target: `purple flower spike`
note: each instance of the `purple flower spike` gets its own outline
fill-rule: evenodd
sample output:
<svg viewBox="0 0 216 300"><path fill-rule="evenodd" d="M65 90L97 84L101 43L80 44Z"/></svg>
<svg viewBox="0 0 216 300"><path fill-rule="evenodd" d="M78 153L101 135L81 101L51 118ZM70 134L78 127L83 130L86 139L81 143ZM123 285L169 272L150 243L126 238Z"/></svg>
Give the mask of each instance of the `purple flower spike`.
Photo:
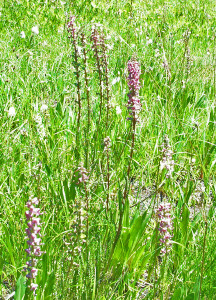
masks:
<svg viewBox="0 0 216 300"><path fill-rule="evenodd" d="M160 233L160 242L163 247L161 250L161 253L164 254L170 251L171 241L172 237L171 233L173 229L172 226L172 220L170 212L171 208L171 207L170 203L167 203L163 202L165 203L160 203L160 204L157 210L157 215L159 223L159 227L158 229Z"/></svg>
<svg viewBox="0 0 216 300"><path fill-rule="evenodd" d="M36 198L30 198L26 205L28 209L25 213L27 221L28 228L26 228L27 242L27 243L29 247L25 250L29 258L29 259L26 263L27 267L23 269L28 270L28 274L26 276L30 281L29 287L33 292L35 296L36 294L36 290L38 286L37 284L33 282L36 278L37 277L38 269L36 268L37 264L37 257L41 256L42 253L41 248L41 243L40 232L41 228L40 217L39 217L42 213L40 212L40 208L34 207L39 204L39 199L35 197Z"/></svg>
<svg viewBox="0 0 216 300"><path fill-rule="evenodd" d="M76 37L76 31L75 20L75 16L71 16L69 21L67 25L68 33L69 33L69 37L75 39Z"/></svg>
<svg viewBox="0 0 216 300"><path fill-rule="evenodd" d="M139 63L135 60L130 60L128 63L128 75L129 73L128 80L128 85L130 93L128 95L129 98L128 103L128 107L129 113L131 117L128 119L137 121L138 119L138 114L141 108L141 106L139 96L139 91L141 87L140 84L140 76L141 72Z"/></svg>

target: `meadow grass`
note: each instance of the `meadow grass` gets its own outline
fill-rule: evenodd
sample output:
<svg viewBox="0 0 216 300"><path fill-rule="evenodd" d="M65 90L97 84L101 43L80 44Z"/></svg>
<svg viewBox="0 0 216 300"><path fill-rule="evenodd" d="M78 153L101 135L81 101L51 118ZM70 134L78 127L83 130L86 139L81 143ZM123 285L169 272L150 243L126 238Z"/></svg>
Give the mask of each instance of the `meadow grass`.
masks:
<svg viewBox="0 0 216 300"><path fill-rule="evenodd" d="M216 186L215 175L216 152L215 67L216 12L214 1L208 0L103 1L58 1L6 0L0 2L0 144L1 148L0 155L0 295L1 299L192 299L215 299L216 279L216 237L215 208ZM41 214L42 254L38 262L38 274L34 282L38 284L36 297L29 289L23 269L26 265L26 204L30 197L38 197ZM139 122L133 127L129 119L128 102L128 74L127 65L130 58L138 61L141 70L139 95L142 108L139 114ZM170 203L169 217L172 224L170 243L166 245L166 254L162 253L160 226L160 203ZM94 25L104 40L105 50L99 45L99 58L93 46L92 29ZM69 37L67 26L71 15L76 16L77 50L74 45L74 39ZM32 32L34 26L38 26L39 34ZM86 40L83 44L82 33Z"/></svg>

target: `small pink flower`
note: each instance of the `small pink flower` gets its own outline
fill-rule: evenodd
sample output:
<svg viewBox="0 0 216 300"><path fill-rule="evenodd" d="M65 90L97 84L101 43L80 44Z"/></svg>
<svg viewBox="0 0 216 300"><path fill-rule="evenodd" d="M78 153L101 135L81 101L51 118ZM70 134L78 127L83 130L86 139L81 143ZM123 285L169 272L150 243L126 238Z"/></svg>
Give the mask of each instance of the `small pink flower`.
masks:
<svg viewBox="0 0 216 300"><path fill-rule="evenodd" d="M25 250L29 256L31 253L31 248L29 248L25 249Z"/></svg>
<svg viewBox="0 0 216 300"><path fill-rule="evenodd" d="M35 296L35 292L38 287L38 284L32 283L30 285L30 290L34 292L34 294Z"/></svg>

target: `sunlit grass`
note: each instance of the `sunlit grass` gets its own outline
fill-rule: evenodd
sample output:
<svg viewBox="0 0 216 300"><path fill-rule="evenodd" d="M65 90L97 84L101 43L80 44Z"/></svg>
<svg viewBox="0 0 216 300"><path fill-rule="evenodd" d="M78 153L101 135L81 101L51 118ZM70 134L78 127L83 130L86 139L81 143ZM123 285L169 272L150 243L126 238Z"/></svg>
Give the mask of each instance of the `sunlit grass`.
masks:
<svg viewBox="0 0 216 300"><path fill-rule="evenodd" d="M44 253L39 262L37 299L200 299L213 299L216 286L215 243L215 168L216 164L215 137L215 66L215 28L216 16L214 3L210 1L91 1L77 1L73 4L66 1L41 1L36 3L31 1L3 1L0 7L0 120L1 124L0 141L0 207L0 296L5 300L9 294L16 299L23 299L18 294L21 289L25 290L25 275L22 270L26 262L25 217L26 203L31 195L40 198L40 210L45 212L42 217L42 249ZM91 28L96 22L102 25L102 32L107 36L110 92L109 122L106 121L106 99L104 95L101 118L99 123L100 97L100 87L97 63L92 49ZM77 126L78 103L77 98L77 83L73 46L68 36L66 25L70 14L76 15L77 31L85 33L87 40L90 107L90 123L88 123L88 106L85 82L83 55L79 56L81 85L80 89L82 106L79 130ZM127 106L128 101L127 62L134 56L139 61L141 69L140 84L140 99L142 107L136 127L135 142L130 173L127 177L131 146L131 126ZM161 201L171 203L173 233L171 250L165 257L161 255L155 210ZM162 157L161 146L167 134L174 162L174 171L171 177L166 177L166 170L160 168ZM81 165L87 168L89 180L78 185L79 174L78 169ZM104 150L104 138L110 136L109 158ZM109 208L107 211L107 182L109 165ZM122 226L120 237L116 239L120 222ZM128 197L123 197L126 186L129 190ZM39 33L32 32L33 26L38 26ZM81 43L78 39L79 51L83 52ZM105 91L105 76L103 75L103 91ZM32 295L26 292L26 299L31 299ZM21 37L22 30L26 38Z"/></svg>

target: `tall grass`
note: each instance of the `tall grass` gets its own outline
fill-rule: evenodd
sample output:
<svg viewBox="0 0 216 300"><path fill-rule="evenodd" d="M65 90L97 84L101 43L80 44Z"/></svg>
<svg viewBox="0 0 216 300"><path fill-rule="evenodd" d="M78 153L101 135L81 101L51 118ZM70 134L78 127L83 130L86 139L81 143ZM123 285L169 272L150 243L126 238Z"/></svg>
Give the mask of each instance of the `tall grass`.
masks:
<svg viewBox="0 0 216 300"><path fill-rule="evenodd" d="M0 68L0 119L1 125L0 144L1 148L0 157L1 168L0 179L0 298L6 299L214 299L216 284L215 243L215 164L216 160L215 141L215 9L212 1L127 1L73 1L3 1L1 5L0 32L1 63ZM42 254L37 263L38 273L35 279L37 297L28 288L29 283L23 270L27 262L25 229L27 225L25 215L27 201L31 197L40 198ZM127 63L135 57L141 68L139 96L142 107L139 113L139 122L128 120L128 76ZM67 31L68 17L75 15L76 41ZM169 243L162 231L169 223L168 217L171 221ZM163 203L171 210L161 213ZM39 34L31 31L37 25Z"/></svg>

